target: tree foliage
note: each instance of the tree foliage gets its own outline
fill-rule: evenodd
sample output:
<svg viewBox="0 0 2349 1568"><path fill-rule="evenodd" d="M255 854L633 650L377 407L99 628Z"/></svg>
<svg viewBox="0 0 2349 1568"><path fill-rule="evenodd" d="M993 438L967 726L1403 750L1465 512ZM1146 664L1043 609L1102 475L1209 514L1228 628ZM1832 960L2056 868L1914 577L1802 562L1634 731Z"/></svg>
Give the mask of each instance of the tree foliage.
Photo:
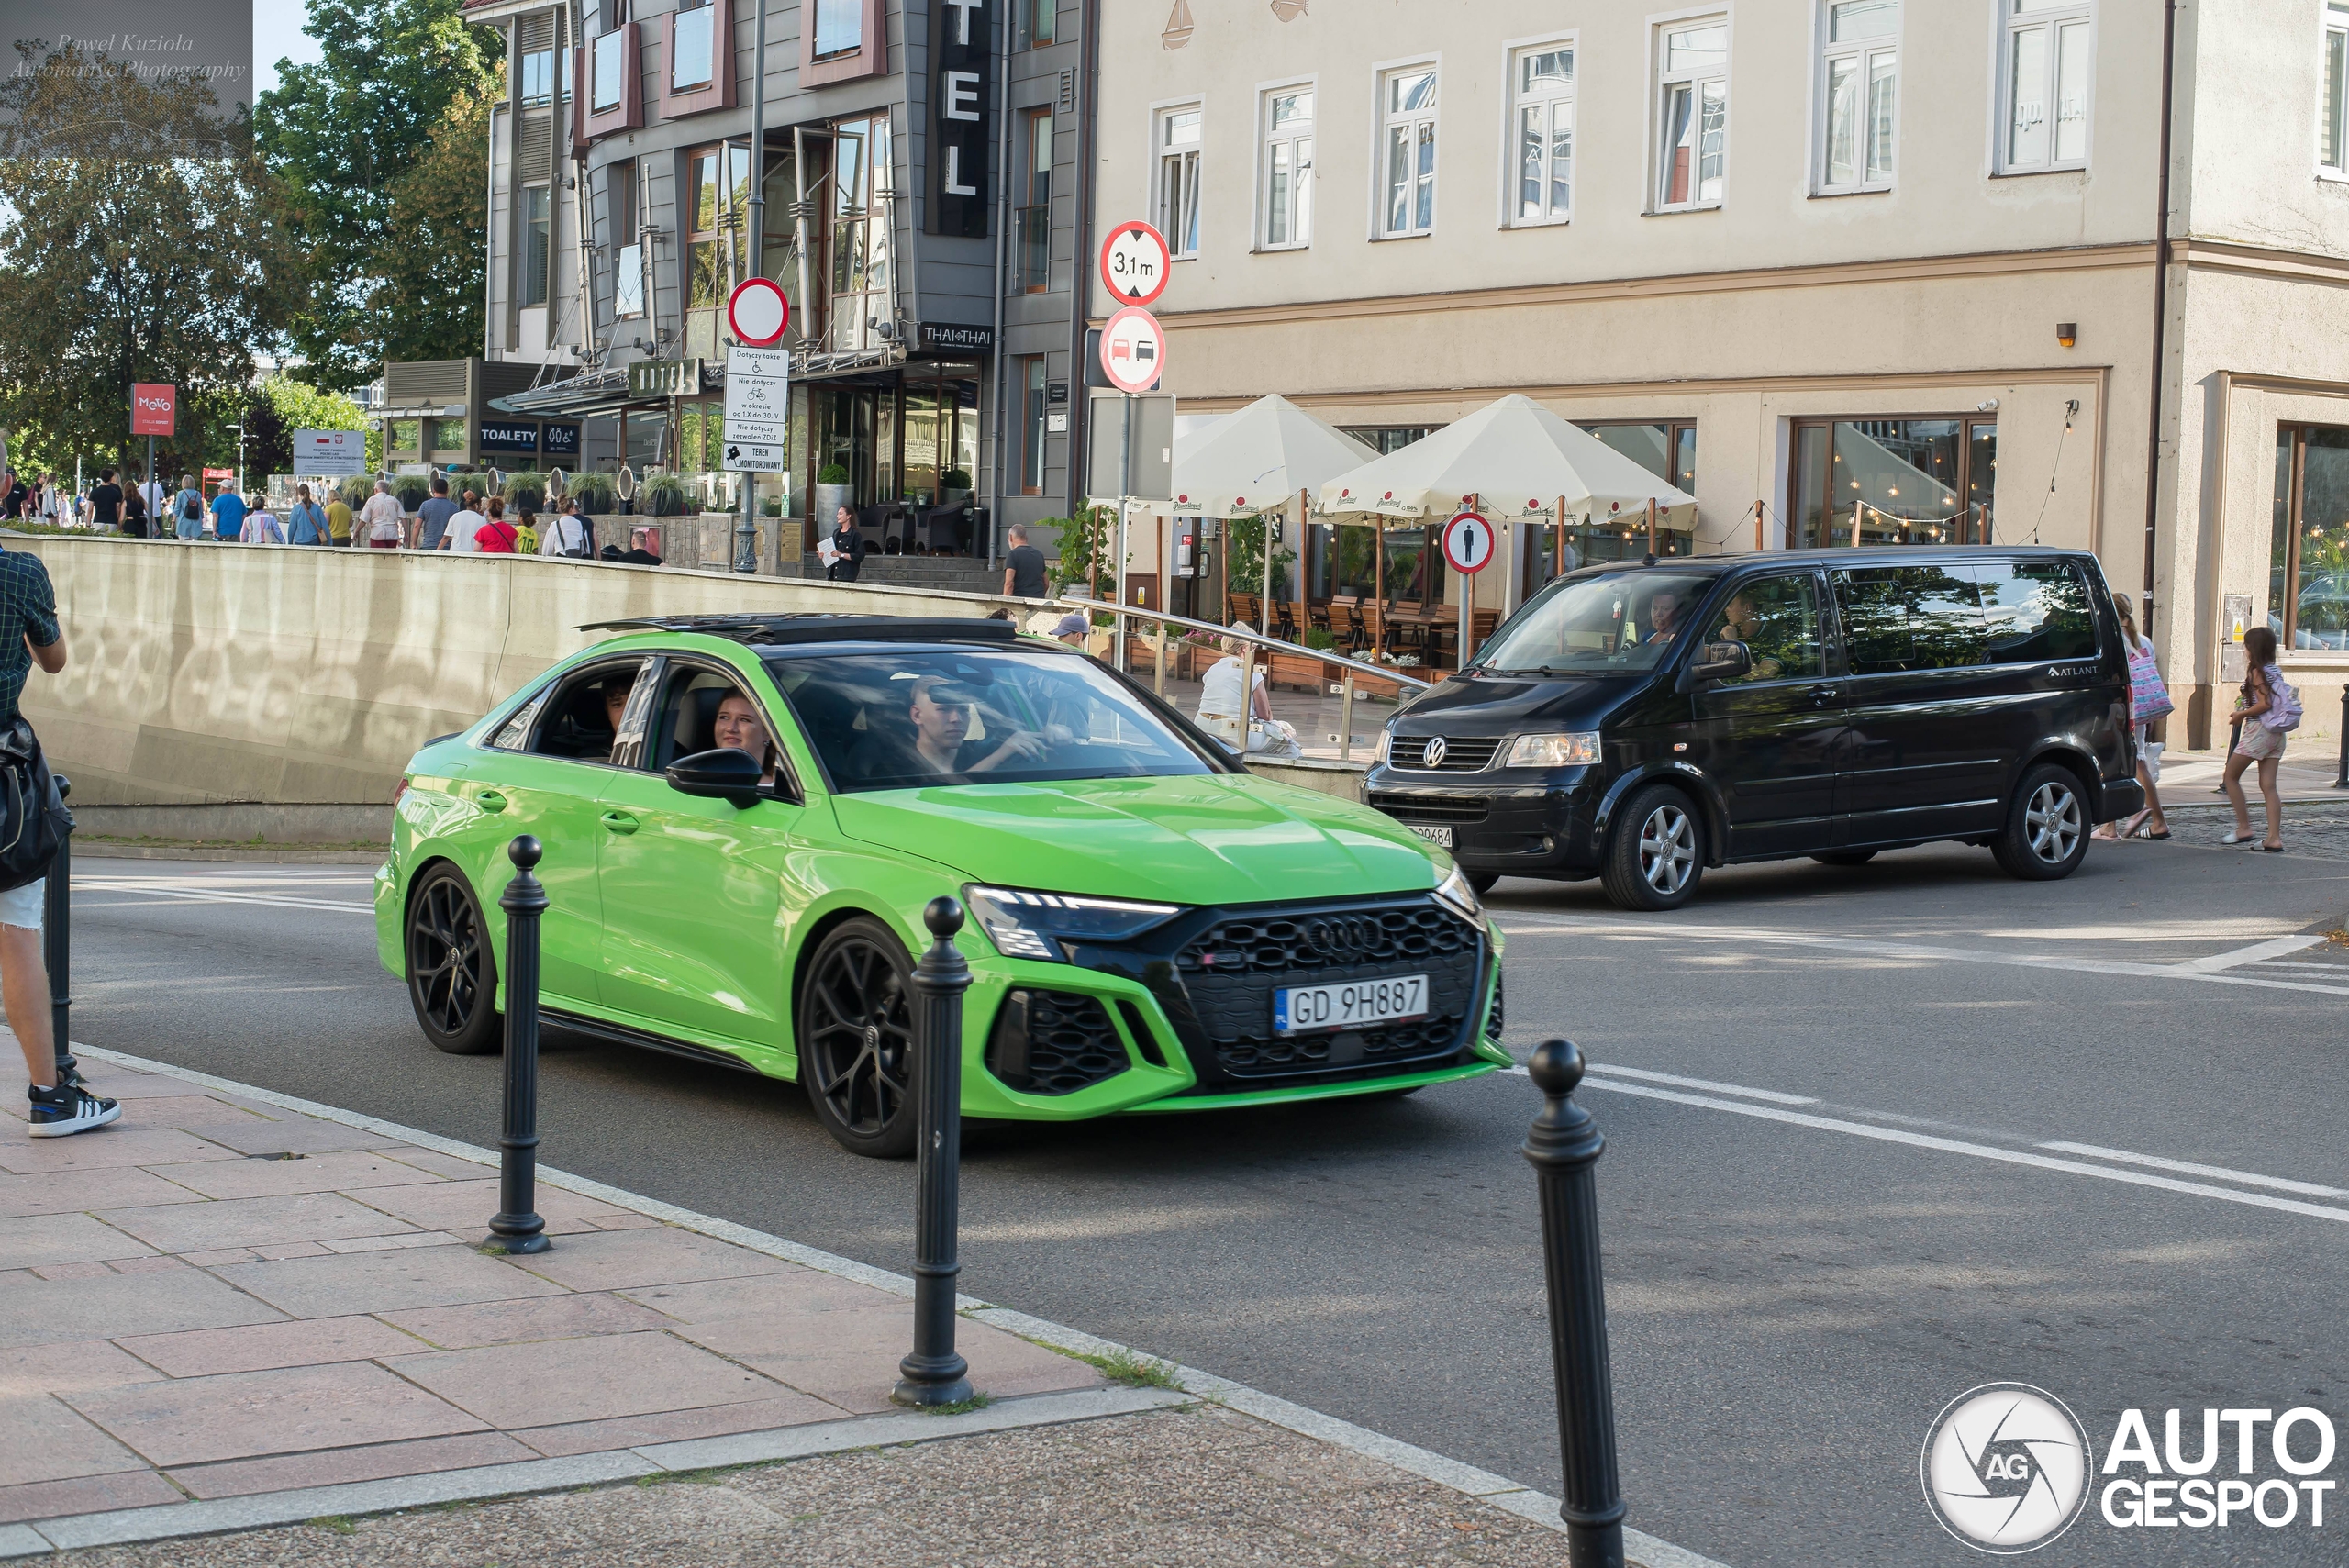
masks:
<svg viewBox="0 0 2349 1568"><path fill-rule="evenodd" d="M377 259L382 271L370 294L371 314L380 333L381 358L404 361L468 357L482 352L485 328L483 281L487 268L487 162L492 92L483 90L453 100L420 157L391 187L391 230L400 238Z"/></svg>
<svg viewBox="0 0 2349 1568"><path fill-rule="evenodd" d="M384 360L460 356L480 351L479 269L455 295L418 295L394 282L394 273L409 264L411 248L430 242L404 226L400 193L436 156L453 109L494 89L504 48L498 32L465 22L460 0L311 0L306 33L321 44L322 63L308 69L280 62L281 87L261 95L256 115L260 147L273 170L284 181L313 264L312 297L291 328L294 346L306 362L304 377L340 389L370 380ZM486 117L473 124L476 156L470 183L445 193L445 199L484 206ZM473 330L451 350L449 314L430 309L472 298ZM418 327L404 312L421 306L429 317Z"/></svg>
<svg viewBox="0 0 2349 1568"><path fill-rule="evenodd" d="M301 274L277 186L255 154L247 123L218 113L208 86L186 77L140 77L126 64L72 47L40 55L33 43L18 43L19 65L0 89L0 423L10 427L18 462L70 472L76 453L99 460L129 452L129 387L134 382L172 383L181 389L180 437L163 444L163 457L184 465L218 443L217 421L233 417L253 370L255 348L273 341L300 299Z"/></svg>
<svg viewBox="0 0 2349 1568"><path fill-rule="evenodd" d="M270 377L249 395L241 420L246 435L245 459L249 474L287 473L294 471L292 441L295 430L367 430L370 466L380 459L380 431L371 428L364 411L348 396L279 374Z"/></svg>

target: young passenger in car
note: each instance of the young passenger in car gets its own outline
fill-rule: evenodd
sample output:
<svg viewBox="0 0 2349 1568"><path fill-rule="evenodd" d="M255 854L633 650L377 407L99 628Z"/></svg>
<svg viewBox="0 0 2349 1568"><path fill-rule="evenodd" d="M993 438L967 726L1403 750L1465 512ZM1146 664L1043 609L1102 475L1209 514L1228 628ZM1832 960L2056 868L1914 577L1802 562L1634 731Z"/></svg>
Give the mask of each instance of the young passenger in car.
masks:
<svg viewBox="0 0 2349 1568"><path fill-rule="evenodd" d="M739 693L729 693L719 703L713 728L716 747L742 751L760 760L763 787L774 784L779 751L753 702Z"/></svg>

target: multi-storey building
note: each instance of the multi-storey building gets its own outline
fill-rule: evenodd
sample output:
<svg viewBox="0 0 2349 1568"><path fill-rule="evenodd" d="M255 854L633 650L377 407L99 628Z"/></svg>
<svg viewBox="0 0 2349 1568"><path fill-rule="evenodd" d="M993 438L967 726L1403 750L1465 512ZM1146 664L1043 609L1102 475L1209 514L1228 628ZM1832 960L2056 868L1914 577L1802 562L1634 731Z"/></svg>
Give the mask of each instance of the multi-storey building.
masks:
<svg viewBox="0 0 2349 1568"><path fill-rule="evenodd" d="M1949 539L2088 545L2149 617L2194 742L2222 733L2243 625L2268 622L2323 727L2349 660L2349 5L2332 0L1732 0L1645 8L1586 0L1356 6L1337 0L1150 0L1104 12L1097 206L1101 222L1152 218L1178 257L1158 312L1169 329L1167 385L1196 414L1276 390L1390 448L1508 391L1530 394L1698 496L1697 550ZM1512 571L1486 573L1480 594L1508 597L1549 571L1548 530L1525 530ZM1329 533L1317 528L1302 569L1307 597L1326 589Z"/></svg>

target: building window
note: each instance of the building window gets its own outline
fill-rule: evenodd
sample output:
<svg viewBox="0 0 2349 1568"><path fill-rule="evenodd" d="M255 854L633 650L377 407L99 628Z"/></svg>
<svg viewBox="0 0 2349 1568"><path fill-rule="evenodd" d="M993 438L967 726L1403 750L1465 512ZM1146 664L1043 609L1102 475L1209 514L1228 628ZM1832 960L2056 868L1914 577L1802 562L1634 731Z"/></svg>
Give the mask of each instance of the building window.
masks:
<svg viewBox="0 0 2349 1568"><path fill-rule="evenodd" d="M1660 28L1658 101L1661 151L1656 203L1660 210L1714 206L1721 202L1726 150L1728 18L1715 17Z"/></svg>
<svg viewBox="0 0 2349 1568"><path fill-rule="evenodd" d="M1017 256L1015 287L1026 292L1042 292L1048 289L1052 210L1052 111L1048 107L1021 112L1019 133L1022 152L1016 224Z"/></svg>
<svg viewBox="0 0 2349 1568"><path fill-rule="evenodd" d="M590 69L591 78L590 110L597 115L618 111L624 105L625 75L625 32L617 30L594 39L591 50Z"/></svg>
<svg viewBox="0 0 2349 1568"><path fill-rule="evenodd" d="M1575 49L1570 45L1544 45L1519 51L1512 62L1511 82L1515 98L1515 172L1514 222L1523 226L1567 221L1570 216L1573 128L1575 103Z"/></svg>
<svg viewBox="0 0 2349 1568"><path fill-rule="evenodd" d="M1998 432L1995 418L1895 418L1798 421L1794 430L1795 457L1787 543L1792 547L1992 543Z"/></svg>
<svg viewBox="0 0 2349 1568"><path fill-rule="evenodd" d="M1388 455L1421 439L1431 433L1431 427L1345 427L1342 432L1372 447L1382 456Z"/></svg>
<svg viewBox="0 0 2349 1568"><path fill-rule="evenodd" d="M1261 179L1264 204L1259 242L1264 249L1300 248L1310 244L1310 202L1314 127L1314 90L1307 86L1279 89L1265 95L1264 112L1265 142Z"/></svg>
<svg viewBox="0 0 2349 1568"><path fill-rule="evenodd" d="M751 149L743 143L696 149L687 155L687 202L685 212L686 279L685 353L690 357L715 358L718 351L721 310L735 285L747 274L747 231Z"/></svg>
<svg viewBox="0 0 2349 1568"><path fill-rule="evenodd" d="M1823 102L1820 121L1822 132L1818 189L1823 193L1889 188L1893 181L1898 72L1898 0L1827 0L1822 34L1825 41L1820 78Z"/></svg>
<svg viewBox="0 0 2349 1568"><path fill-rule="evenodd" d="M2323 95L2320 132L2320 168L2327 173L2349 176L2349 5L2335 0L2326 7L2323 40Z"/></svg>
<svg viewBox="0 0 2349 1568"><path fill-rule="evenodd" d="M1198 245L1198 189L1201 109L1196 106L1161 111L1157 117L1156 225L1166 239L1174 258L1196 257Z"/></svg>
<svg viewBox="0 0 2349 1568"><path fill-rule="evenodd" d="M555 52L551 49L530 50L521 55L518 71L519 100L524 106L544 106L551 101L554 80Z"/></svg>
<svg viewBox="0 0 2349 1568"><path fill-rule="evenodd" d="M2088 102L2092 61L2092 0L2002 0L2009 15L2002 42L2006 55L2002 78L2006 102L2002 172L2022 172L2085 166L2088 147Z"/></svg>
<svg viewBox="0 0 2349 1568"><path fill-rule="evenodd" d="M883 197L892 187L895 171L890 119L885 115L839 124L832 141L832 223L830 265L831 295L828 347L840 351L870 349L885 340L876 335L881 328L895 328L895 292L890 272L891 242L888 203Z"/></svg>
<svg viewBox="0 0 2349 1568"><path fill-rule="evenodd" d="M2280 425L2277 432L2275 493L2266 622L2284 649L2349 651L2349 428Z"/></svg>
<svg viewBox="0 0 2349 1568"><path fill-rule="evenodd" d="M613 312L615 318L638 317L644 314L644 251L639 225L637 169L633 162L618 162L607 168L607 218L614 254Z"/></svg>
<svg viewBox="0 0 2349 1568"><path fill-rule="evenodd" d="M1438 74L1435 67L1426 66L1388 72L1381 83L1383 199L1381 238L1423 235L1431 232L1435 211L1435 164Z"/></svg>
<svg viewBox="0 0 2349 1568"><path fill-rule="evenodd" d="M522 307L543 306L548 300L551 251L551 188L546 185L530 185L522 190L523 242L521 249L521 277L518 301Z"/></svg>
<svg viewBox="0 0 2349 1568"><path fill-rule="evenodd" d="M1583 424L1578 427L1615 450L1630 459L1667 484L1693 494L1696 482L1697 428L1693 421L1659 421L1651 423Z"/></svg>
<svg viewBox="0 0 2349 1568"><path fill-rule="evenodd" d="M1016 0L1016 48L1028 49L1052 44L1055 39L1057 0Z"/></svg>
<svg viewBox="0 0 2349 1568"><path fill-rule="evenodd" d="M863 46L863 0L812 0L815 16L815 53L819 60L860 50Z"/></svg>
<svg viewBox="0 0 2349 1568"><path fill-rule="evenodd" d="M389 421L389 449L398 452L422 454L422 421L418 419L399 419Z"/></svg>
<svg viewBox="0 0 2349 1568"><path fill-rule="evenodd" d="M674 59L671 61L671 92L681 92L707 87L713 82L715 70L714 25L716 7L706 2L676 13L673 32Z"/></svg>
<svg viewBox="0 0 2349 1568"><path fill-rule="evenodd" d="M1021 372L1018 384L1021 401L1020 418L1022 437L1019 481L1022 495L1042 495L1045 479L1045 441L1047 400L1046 362L1043 355L1022 357L1019 361Z"/></svg>

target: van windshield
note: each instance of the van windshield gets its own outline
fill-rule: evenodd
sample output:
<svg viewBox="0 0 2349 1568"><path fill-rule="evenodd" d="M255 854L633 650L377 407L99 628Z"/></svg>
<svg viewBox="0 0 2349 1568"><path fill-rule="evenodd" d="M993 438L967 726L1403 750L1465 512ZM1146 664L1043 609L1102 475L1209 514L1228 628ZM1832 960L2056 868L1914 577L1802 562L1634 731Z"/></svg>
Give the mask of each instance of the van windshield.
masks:
<svg viewBox="0 0 2349 1568"><path fill-rule="evenodd" d="M1478 662L1486 669L1504 673L1620 673L1654 669L1694 627L1694 615L1714 578L1642 569L1560 581L1541 594L1483 654Z"/></svg>

